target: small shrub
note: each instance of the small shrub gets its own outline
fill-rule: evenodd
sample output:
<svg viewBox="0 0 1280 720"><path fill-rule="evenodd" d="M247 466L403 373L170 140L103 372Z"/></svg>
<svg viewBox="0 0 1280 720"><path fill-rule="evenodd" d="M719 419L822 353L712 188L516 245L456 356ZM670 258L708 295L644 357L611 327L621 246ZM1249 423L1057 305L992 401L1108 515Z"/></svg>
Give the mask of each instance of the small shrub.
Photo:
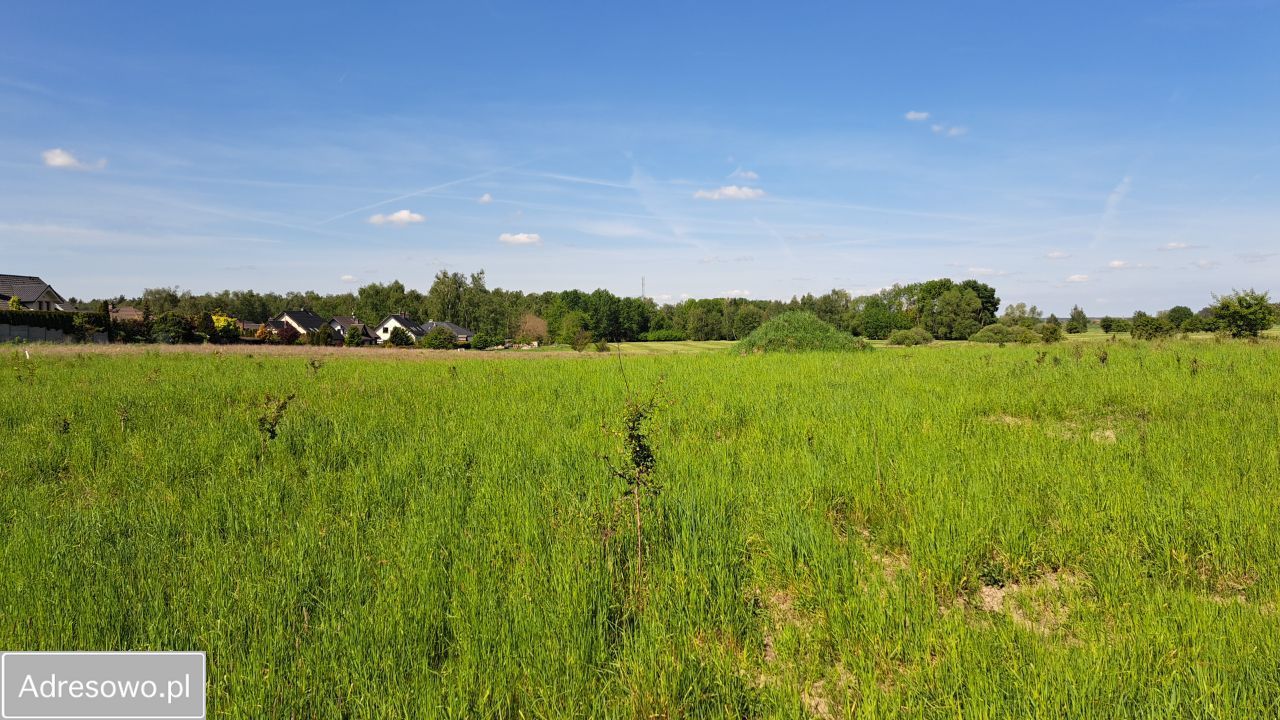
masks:
<svg viewBox="0 0 1280 720"><path fill-rule="evenodd" d="M592 342L592 336L590 332L584 329L578 329L569 342L574 351L581 352L585 350L588 345Z"/></svg>
<svg viewBox="0 0 1280 720"><path fill-rule="evenodd" d="M470 344L471 348L481 350L492 347L503 346L505 341L504 338L494 334L483 332L478 332L472 338Z"/></svg>
<svg viewBox="0 0 1280 720"><path fill-rule="evenodd" d="M842 351L870 350L871 346L867 341L853 336L823 321L811 312L794 311L781 314L769 320L736 344L735 348L739 353L768 352Z"/></svg>
<svg viewBox="0 0 1280 720"><path fill-rule="evenodd" d="M327 324L322 326L315 332L309 334L308 339L310 345L317 346L327 346L333 344L334 338L334 332L331 326Z"/></svg>
<svg viewBox="0 0 1280 720"><path fill-rule="evenodd" d="M423 336L419 342L420 346L431 349L453 349L457 344L457 337L452 330L443 325L438 325Z"/></svg>
<svg viewBox="0 0 1280 720"><path fill-rule="evenodd" d="M390 346L399 347L409 347L413 345L413 338L403 327L397 326L389 333L387 342Z"/></svg>
<svg viewBox="0 0 1280 720"><path fill-rule="evenodd" d="M996 323L987 326L968 338L972 342L999 344L1015 343L1028 344L1042 342L1043 338L1039 333L1032 329L1019 324L1010 324Z"/></svg>
<svg viewBox="0 0 1280 720"><path fill-rule="evenodd" d="M174 344L193 342L195 338L195 333L189 318L175 313L164 313L153 321L153 338L157 343Z"/></svg>
<svg viewBox="0 0 1280 720"><path fill-rule="evenodd" d="M1045 322L1036 327L1036 331L1044 343L1054 343L1061 342L1064 338L1064 331L1061 323L1055 323Z"/></svg>
<svg viewBox="0 0 1280 720"><path fill-rule="evenodd" d="M914 346L926 344L933 342L934 338L924 328L918 327L914 327L910 329L899 330L892 333L887 340L887 344L899 346Z"/></svg>
<svg viewBox="0 0 1280 720"><path fill-rule="evenodd" d="M1145 340L1156 339L1171 336L1175 331L1174 326L1164 317L1155 317L1140 311L1135 313L1132 319L1130 332L1134 339Z"/></svg>
<svg viewBox="0 0 1280 720"><path fill-rule="evenodd" d="M596 341L594 345L596 352L609 352L610 347L607 341L603 339L599 339L601 340Z"/></svg>

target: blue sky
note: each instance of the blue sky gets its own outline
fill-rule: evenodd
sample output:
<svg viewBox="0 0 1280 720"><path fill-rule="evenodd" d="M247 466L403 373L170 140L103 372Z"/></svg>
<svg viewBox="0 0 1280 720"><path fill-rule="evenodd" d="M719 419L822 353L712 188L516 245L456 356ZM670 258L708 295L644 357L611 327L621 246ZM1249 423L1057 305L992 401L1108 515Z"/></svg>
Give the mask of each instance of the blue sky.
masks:
<svg viewBox="0 0 1280 720"><path fill-rule="evenodd" d="M1077 302L1094 315L1209 303L1211 293L1250 286L1280 292L1280 9L1275 1L1028 3L459 3L405 4L70 2L7 3L0 22L0 272L42 275L67 296L133 295L152 286L338 291L396 278L424 290L437 270L486 270L491 285L527 291L600 287L635 296L643 275L649 295L661 300L711 296L778 298L841 287L856 293L939 276L990 281L1006 302L1025 301L1062 314Z"/></svg>

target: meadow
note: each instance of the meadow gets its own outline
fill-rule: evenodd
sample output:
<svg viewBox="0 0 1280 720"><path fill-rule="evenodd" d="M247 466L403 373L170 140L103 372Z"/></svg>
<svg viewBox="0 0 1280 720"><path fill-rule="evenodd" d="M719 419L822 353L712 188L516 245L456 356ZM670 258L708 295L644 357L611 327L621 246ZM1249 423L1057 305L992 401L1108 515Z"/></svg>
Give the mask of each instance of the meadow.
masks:
<svg viewBox="0 0 1280 720"><path fill-rule="evenodd" d="M5 349L0 357L0 648L27 650L206 650L210 718L562 717L1276 717L1280 706L1280 342L1120 341L1015 348L959 344L841 354L735 355L730 352L495 356L413 351L184 352ZM625 432L629 402L652 401L650 419L636 425L655 459L641 506L642 560L627 481L636 455Z"/></svg>

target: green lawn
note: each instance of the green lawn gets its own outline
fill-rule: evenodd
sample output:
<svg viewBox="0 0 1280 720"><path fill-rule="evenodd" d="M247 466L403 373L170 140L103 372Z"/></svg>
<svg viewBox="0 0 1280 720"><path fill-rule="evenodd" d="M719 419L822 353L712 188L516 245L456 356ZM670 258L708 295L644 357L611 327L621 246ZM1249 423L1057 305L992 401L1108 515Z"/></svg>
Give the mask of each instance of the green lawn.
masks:
<svg viewBox="0 0 1280 720"><path fill-rule="evenodd" d="M764 355L701 352L673 355L624 344L623 367L609 356L474 357L466 353L293 354L146 352L5 352L0 403L0 648L30 650L202 649L208 653L209 717L617 717L1277 717L1280 709L1280 343L1119 341L1085 347L948 345L842 354ZM653 420L636 425L653 449L659 494L643 494L641 564L632 498L627 495L624 408L658 389Z"/></svg>

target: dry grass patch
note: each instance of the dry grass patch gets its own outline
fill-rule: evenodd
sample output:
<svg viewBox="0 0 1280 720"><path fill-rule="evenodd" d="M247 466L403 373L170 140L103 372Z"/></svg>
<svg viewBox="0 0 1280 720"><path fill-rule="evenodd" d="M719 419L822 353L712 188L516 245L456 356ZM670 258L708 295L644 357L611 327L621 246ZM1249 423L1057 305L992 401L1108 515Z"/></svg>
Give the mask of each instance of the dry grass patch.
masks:
<svg viewBox="0 0 1280 720"><path fill-rule="evenodd" d="M978 591L977 608L991 615L1005 615L1017 626L1044 636L1055 635L1064 629L1070 617L1072 606L1081 598L1086 582L1082 575L1067 570L1055 570L1024 583L1012 582L1001 585L985 585Z"/></svg>

